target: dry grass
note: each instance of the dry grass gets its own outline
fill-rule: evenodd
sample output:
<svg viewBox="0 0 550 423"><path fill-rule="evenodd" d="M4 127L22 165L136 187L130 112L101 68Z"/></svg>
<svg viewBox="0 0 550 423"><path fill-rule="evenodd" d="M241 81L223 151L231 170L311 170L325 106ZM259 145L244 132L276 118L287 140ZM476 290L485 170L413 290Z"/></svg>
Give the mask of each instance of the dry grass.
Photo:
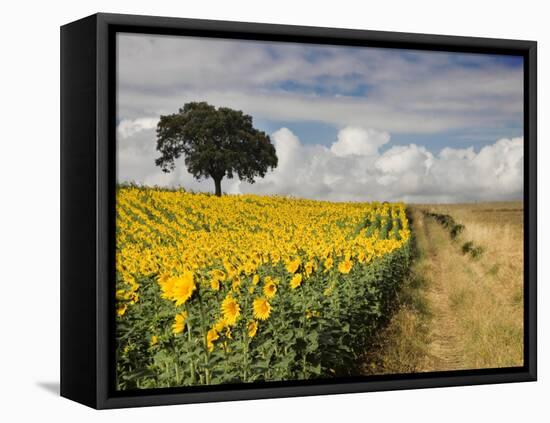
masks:
<svg viewBox="0 0 550 423"><path fill-rule="evenodd" d="M419 252L411 277L400 295L398 311L380 337L378 344L367 356L367 373L406 373L416 371L430 371L521 366L523 362L523 208L521 202L457 205L426 205L413 207L413 226ZM451 241L448 232L433 220L422 215L422 210L451 215L457 222L465 225L466 229L455 241ZM477 260L461 253L461 244L470 240L484 249L483 253Z"/></svg>
<svg viewBox="0 0 550 423"><path fill-rule="evenodd" d="M524 287L523 272L524 267L523 246L523 205L522 202L492 203L469 205L438 206L431 209L450 214L460 223L464 224L466 228L458 242L470 239L485 250L479 260L469 260L460 278L451 287L451 293L457 301L455 311L464 332L464 361L472 368L519 366L523 365L523 291Z"/></svg>

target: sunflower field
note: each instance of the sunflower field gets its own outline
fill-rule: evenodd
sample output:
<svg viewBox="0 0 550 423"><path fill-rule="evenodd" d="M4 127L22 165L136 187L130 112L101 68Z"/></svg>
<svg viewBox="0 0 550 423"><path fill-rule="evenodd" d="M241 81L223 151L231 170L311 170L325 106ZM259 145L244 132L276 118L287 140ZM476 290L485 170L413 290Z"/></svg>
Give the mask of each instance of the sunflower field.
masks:
<svg viewBox="0 0 550 423"><path fill-rule="evenodd" d="M404 203L336 203L274 196L238 195L215 196L183 191L120 185L117 189L116 226L116 344L116 388L120 390L263 381L299 380L358 374L361 359L380 325L391 312L392 301L410 266L410 234Z"/></svg>

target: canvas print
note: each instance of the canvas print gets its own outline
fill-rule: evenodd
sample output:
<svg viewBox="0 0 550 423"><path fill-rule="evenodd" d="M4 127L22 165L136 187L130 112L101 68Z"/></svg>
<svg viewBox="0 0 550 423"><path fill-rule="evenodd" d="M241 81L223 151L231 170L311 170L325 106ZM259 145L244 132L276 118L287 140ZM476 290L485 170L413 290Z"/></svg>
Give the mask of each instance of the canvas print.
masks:
<svg viewBox="0 0 550 423"><path fill-rule="evenodd" d="M524 62L517 56L124 33L118 33L116 43L116 175L116 288L112 293L115 306L115 389L121 391L165 388L321 380L459 370L522 367L524 355L523 204L524 180L523 98Z"/></svg>

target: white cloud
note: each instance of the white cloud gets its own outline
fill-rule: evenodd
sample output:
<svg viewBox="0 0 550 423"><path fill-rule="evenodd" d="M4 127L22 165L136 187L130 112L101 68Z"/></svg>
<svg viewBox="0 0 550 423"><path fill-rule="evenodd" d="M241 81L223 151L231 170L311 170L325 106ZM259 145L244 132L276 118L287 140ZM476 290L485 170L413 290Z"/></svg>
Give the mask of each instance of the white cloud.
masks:
<svg viewBox="0 0 550 423"><path fill-rule="evenodd" d="M475 157L475 153L473 147L470 147L466 149L455 149L446 147L441 150L440 155L443 158L447 160L456 159L472 159Z"/></svg>
<svg viewBox="0 0 550 423"><path fill-rule="evenodd" d="M390 141L390 135L386 132L380 132L370 129L364 129L360 127L347 127L339 131L337 141L331 145L331 151L338 156L360 155L365 156L377 154L379 148Z"/></svg>
<svg viewBox="0 0 550 423"><path fill-rule="evenodd" d="M330 149L322 146L303 145L291 131L285 128L273 134L277 151L282 153L281 166L253 185L241 183L238 191L269 194L281 194L337 201L368 201L445 202L517 200L523 197L523 138L500 139L476 153L473 149L458 149L446 148L436 155L419 145L393 146L381 153L375 148L368 150L368 154L335 154L334 147L346 138L346 133L363 138L356 134L379 133L355 127L348 132L345 128Z"/></svg>
<svg viewBox="0 0 550 423"><path fill-rule="evenodd" d="M118 137L124 139L130 137L135 134L143 130L151 129L156 128L159 118L157 117L148 117L144 118L130 119L125 119L120 122L117 127Z"/></svg>
<svg viewBox="0 0 550 423"><path fill-rule="evenodd" d="M393 146L377 159L375 163L375 168L379 170L382 174L393 174L395 175L411 173L416 174L428 174L434 161L432 153L428 152L424 147L420 147L415 144L411 144L408 146Z"/></svg>
<svg viewBox="0 0 550 423"><path fill-rule="evenodd" d="M240 193L275 194L335 201L374 201L439 202L486 201L521 199L523 191L523 138L501 139L475 153L474 148L462 149L445 148L438 154L433 154L422 146L412 144L401 146L392 146L382 152L379 148L389 143L389 134L359 127L343 128L330 148L320 145L305 145L289 128L282 128L271 135L279 160L278 167L252 184L233 179L223 179L222 184L223 192L236 194ZM197 191L213 191L213 182L209 179L198 181L188 173L181 157L177 162L175 171L168 174L162 173L154 163L156 157L154 129L146 129L128 138L119 140L118 157L118 181L132 181L148 185L180 186ZM345 146L344 155L340 149Z"/></svg>

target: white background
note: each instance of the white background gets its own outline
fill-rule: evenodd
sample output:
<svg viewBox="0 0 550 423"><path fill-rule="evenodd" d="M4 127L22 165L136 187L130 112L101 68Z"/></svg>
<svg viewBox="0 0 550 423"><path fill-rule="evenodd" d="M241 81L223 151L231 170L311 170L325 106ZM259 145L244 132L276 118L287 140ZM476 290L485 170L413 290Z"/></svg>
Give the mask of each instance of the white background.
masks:
<svg viewBox="0 0 550 423"><path fill-rule="evenodd" d="M546 164L550 149L548 116L549 112L550 34L544 1L407 1L339 1L329 3L288 1L174 1L152 0L96 1L29 1L5 2L2 7L0 89L2 125L0 138L1 158L1 203L0 340L0 411L3 421L63 420L90 421L152 421L161 422L186 421L252 421L259 423L274 421L420 421L424 422L503 421L548 421L550 389L548 364L543 355L548 354L548 331L550 314L547 288L550 227L547 223L550 207L548 189L550 167ZM539 47L539 261L539 382L530 383L361 394L164 407L97 412L59 397L56 393L59 379L59 32L59 26L98 11L319 26L538 40Z"/></svg>

